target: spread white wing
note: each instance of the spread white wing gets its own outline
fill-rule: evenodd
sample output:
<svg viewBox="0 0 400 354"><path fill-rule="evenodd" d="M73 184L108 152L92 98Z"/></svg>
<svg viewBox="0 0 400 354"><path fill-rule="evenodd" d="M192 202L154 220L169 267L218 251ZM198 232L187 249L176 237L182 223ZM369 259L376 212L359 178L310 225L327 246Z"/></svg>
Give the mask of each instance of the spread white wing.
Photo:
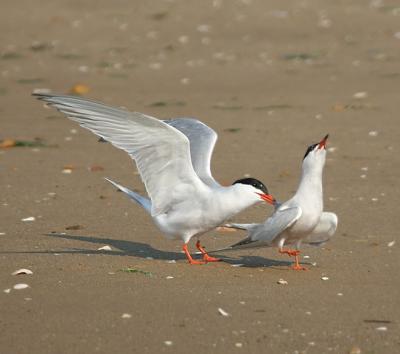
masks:
<svg viewBox="0 0 400 354"><path fill-rule="evenodd" d="M188 195L194 193L196 189L205 188L204 184L198 177L193 168L190 155L190 147L188 138L178 130L160 120L144 114L111 107L94 101L72 96L45 94L33 94L39 99L44 101L94 133L110 142L115 146L126 151L136 162L137 167L152 203L152 208L151 212L153 216L166 212L172 203Z"/></svg>
<svg viewBox="0 0 400 354"><path fill-rule="evenodd" d="M248 237L237 243L227 248L219 250L217 251L228 250L232 250L248 248L267 247L273 245L273 241L284 231L295 223L300 218L302 211L300 207L288 207L290 208L279 209L269 218L263 224L230 224L232 227L241 228L248 230Z"/></svg>
<svg viewBox="0 0 400 354"><path fill-rule="evenodd" d="M338 223L338 219L335 213L328 212L323 212L319 222L312 232L303 242L315 246L319 246L327 242L334 234L337 228Z"/></svg>
<svg viewBox="0 0 400 354"><path fill-rule="evenodd" d="M219 187L220 185L212 176L210 167L213 150L218 137L216 132L205 124L198 120L190 118L176 118L178 119L165 120L164 122L182 132L189 139L190 145L190 152L193 168L201 180L210 187Z"/></svg>

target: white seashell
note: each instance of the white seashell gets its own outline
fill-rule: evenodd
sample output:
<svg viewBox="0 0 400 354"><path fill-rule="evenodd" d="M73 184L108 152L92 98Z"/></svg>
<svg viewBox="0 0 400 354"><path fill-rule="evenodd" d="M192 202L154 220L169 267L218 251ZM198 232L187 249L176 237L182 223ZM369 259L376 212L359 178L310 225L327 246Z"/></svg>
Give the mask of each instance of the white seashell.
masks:
<svg viewBox="0 0 400 354"><path fill-rule="evenodd" d="M230 314L226 312L226 311L221 308L218 308L218 312L223 316L225 317L229 317L230 315Z"/></svg>
<svg viewBox="0 0 400 354"><path fill-rule="evenodd" d="M27 269L19 269L15 271L11 274L14 275L20 275L24 274L28 275L32 275L34 273L31 270Z"/></svg>
<svg viewBox="0 0 400 354"><path fill-rule="evenodd" d="M169 340L165 341L164 340L164 344L167 346L172 346L173 344L173 342Z"/></svg>
<svg viewBox="0 0 400 354"><path fill-rule="evenodd" d="M329 280L329 277L325 276L322 276L321 279L322 280L327 281L325 280Z"/></svg>
<svg viewBox="0 0 400 354"><path fill-rule="evenodd" d="M388 243L387 246L389 247L393 247L395 245L395 241L392 241Z"/></svg>
<svg viewBox="0 0 400 354"><path fill-rule="evenodd" d="M287 281L283 279L279 279L277 282L278 284L283 285L288 285L288 282Z"/></svg>
<svg viewBox="0 0 400 354"><path fill-rule="evenodd" d="M378 134L378 132L376 131L371 131L367 134L372 137L376 137Z"/></svg>
<svg viewBox="0 0 400 354"><path fill-rule="evenodd" d="M112 248L108 245L101 247L96 250L111 251L112 251Z"/></svg>
<svg viewBox="0 0 400 354"><path fill-rule="evenodd" d="M387 331L387 327L385 326L380 326L382 327L377 327L376 330L379 331Z"/></svg>
<svg viewBox="0 0 400 354"><path fill-rule="evenodd" d="M175 264L176 262L176 260L168 260L167 263L171 264Z"/></svg>
<svg viewBox="0 0 400 354"><path fill-rule="evenodd" d="M343 296L343 293L339 292L338 294L337 292L337 296Z"/></svg>
<svg viewBox="0 0 400 354"><path fill-rule="evenodd" d="M132 315L127 313L123 313L125 314L122 314L121 318L127 319L132 317Z"/></svg>
<svg viewBox="0 0 400 354"><path fill-rule="evenodd" d="M368 93L366 92L358 92L354 94L353 97L353 98L358 99L363 99L367 97L368 95Z"/></svg>
<svg viewBox="0 0 400 354"><path fill-rule="evenodd" d="M232 267L241 267L245 264L232 264Z"/></svg>
<svg viewBox="0 0 400 354"><path fill-rule="evenodd" d="M235 347L240 348L244 347L243 346L243 344L239 342L237 342L236 344L235 342Z"/></svg>
<svg viewBox="0 0 400 354"><path fill-rule="evenodd" d="M16 290L20 290L24 289L29 288L29 285L28 284L20 283L18 284L16 284L12 287Z"/></svg>
<svg viewBox="0 0 400 354"><path fill-rule="evenodd" d="M174 277L172 276L167 276L166 279L174 279Z"/></svg>
<svg viewBox="0 0 400 354"><path fill-rule="evenodd" d="M7 233L2 232L0 232L0 236L3 236Z"/></svg>
<svg viewBox="0 0 400 354"><path fill-rule="evenodd" d="M8 289L4 289L3 292L8 294L9 292L10 294L11 290L9 287Z"/></svg>
<svg viewBox="0 0 400 354"><path fill-rule="evenodd" d="M21 219L21 221L25 222L29 222L37 220L34 218L36 217L31 216L33 217L29 217Z"/></svg>

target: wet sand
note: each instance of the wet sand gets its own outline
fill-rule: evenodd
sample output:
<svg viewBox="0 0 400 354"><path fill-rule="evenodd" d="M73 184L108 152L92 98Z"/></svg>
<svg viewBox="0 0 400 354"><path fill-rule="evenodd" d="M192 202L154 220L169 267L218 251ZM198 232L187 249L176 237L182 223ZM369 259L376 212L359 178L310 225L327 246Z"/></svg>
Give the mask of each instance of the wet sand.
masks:
<svg viewBox="0 0 400 354"><path fill-rule="evenodd" d="M0 140L41 141L44 146L0 148L0 353L7 353L232 353L395 353L400 351L399 270L399 141L398 104L400 77L400 9L394 2L366 1L208 1L101 2L43 1L39 5L26 1L4 3L0 16ZM307 272L290 271L290 259L269 248L225 254L225 262L190 267L181 252L181 242L165 240L146 213L103 180L105 176L144 194L144 187L129 156L107 144L97 142L97 138L53 110L49 110L29 95L39 87L62 93L80 90L88 97L162 118L195 116L217 130L219 137L213 159L213 175L225 185L247 174L262 180L276 197L284 201L296 191L302 158L308 145L331 133L324 179L325 210L337 212L340 225L333 240L324 249L304 248L302 261L310 268ZM245 234L212 231L201 239L208 249L220 248L238 240ZM263 221L272 211L270 206L259 205L234 218L238 222ZM34 274L15 276L10 274L20 268L29 268ZM27 283L29 289L13 290L16 283ZM279 278L288 281L287 285L277 284ZM108 244L112 251L98 251ZM220 315L219 307L230 315ZM20 221L31 216L35 221Z"/></svg>

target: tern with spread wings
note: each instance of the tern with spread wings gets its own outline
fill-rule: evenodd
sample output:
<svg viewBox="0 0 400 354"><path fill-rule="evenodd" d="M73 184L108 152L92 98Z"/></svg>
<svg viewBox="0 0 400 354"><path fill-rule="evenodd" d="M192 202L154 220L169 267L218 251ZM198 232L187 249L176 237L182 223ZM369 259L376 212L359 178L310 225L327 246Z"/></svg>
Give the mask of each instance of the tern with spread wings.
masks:
<svg viewBox="0 0 400 354"><path fill-rule="evenodd" d="M193 260L188 250L188 243L193 236L197 237L218 226L228 219L247 208L262 201L274 204L275 200L261 181L253 178L238 179L231 186L223 187L212 177L210 167L211 156L218 135L210 128L198 120L185 118L165 121L140 113L112 107L90 100L73 96L46 94L33 94L39 99L63 113L69 118L119 148L126 151L135 161L150 200L108 179L115 186L140 205L149 213L160 230L170 239L180 238L184 241L183 250L190 264L201 264L219 260L208 255L198 240L196 246L204 256L202 261Z"/></svg>
<svg viewBox="0 0 400 354"><path fill-rule="evenodd" d="M281 204L275 201L276 209L272 216L267 219L264 223L258 224L227 224L226 226L233 228L247 230L249 235L241 241L227 248L217 251L264 247L278 247L280 253L284 253L295 257L295 263L292 268L296 270L306 270L299 263L299 250L301 243L304 243L317 246L325 243L333 236L336 230L338 221L336 214L323 211L323 198L322 177L326 156L326 143L328 138L328 134L318 143L309 146L303 159L301 180L297 191L291 199ZM295 245L294 249L284 248L285 245Z"/></svg>

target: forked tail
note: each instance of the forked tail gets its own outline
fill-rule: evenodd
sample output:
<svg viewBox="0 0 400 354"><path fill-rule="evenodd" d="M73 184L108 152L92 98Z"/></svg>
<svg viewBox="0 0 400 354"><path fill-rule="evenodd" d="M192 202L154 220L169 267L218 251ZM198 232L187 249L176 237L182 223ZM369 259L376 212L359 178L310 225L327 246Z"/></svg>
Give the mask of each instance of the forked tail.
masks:
<svg viewBox="0 0 400 354"><path fill-rule="evenodd" d="M105 178L105 179L116 187L116 188L124 193L131 199L139 205L143 207L150 215L151 213L151 201L148 199L132 191L127 188L122 186L111 180L107 178Z"/></svg>

